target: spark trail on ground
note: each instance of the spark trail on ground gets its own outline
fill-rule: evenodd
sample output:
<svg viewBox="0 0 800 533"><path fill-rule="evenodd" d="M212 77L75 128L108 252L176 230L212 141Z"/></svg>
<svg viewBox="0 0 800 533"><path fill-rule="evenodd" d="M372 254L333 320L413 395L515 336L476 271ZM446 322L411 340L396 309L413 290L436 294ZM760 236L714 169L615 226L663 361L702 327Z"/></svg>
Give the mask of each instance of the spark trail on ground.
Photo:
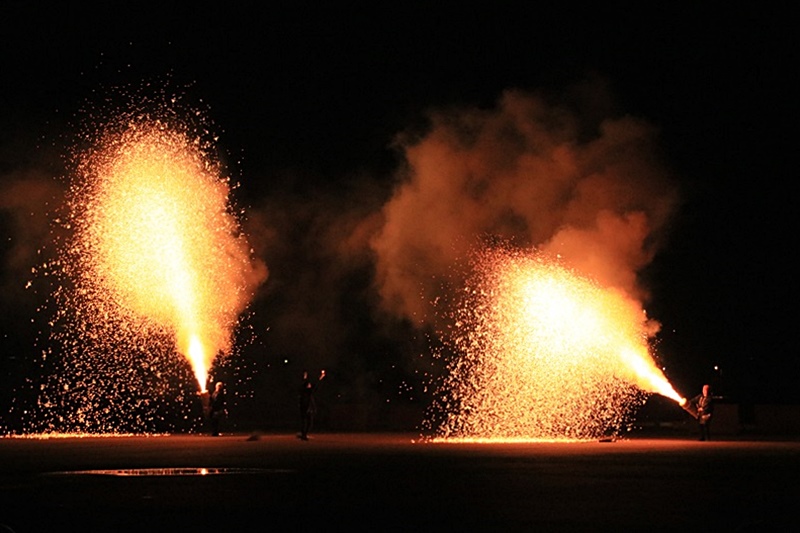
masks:
<svg viewBox="0 0 800 533"><path fill-rule="evenodd" d="M498 248L484 249L474 262L474 274L465 286L464 296L453 317L453 329L447 341L454 355L426 424L438 438L473 440L559 440L592 439L624 431L632 413L653 392L681 401L652 357L646 327L647 318L640 305L616 290L602 287L543 253Z"/></svg>
<svg viewBox="0 0 800 533"><path fill-rule="evenodd" d="M231 183L222 173L221 166L209 156L209 148L179 122L133 114L106 127L79 156L69 193L66 226L72 233L62 246L61 274L66 281L56 292L58 315L52 324L61 366L39 404L53 412L48 426L65 431L150 431L167 417L190 417L186 406L195 402L194 394L179 385L189 367L196 383L195 392L206 390L209 371L216 358L231 354L234 330L258 283L264 280L266 269L251 257L251 251L229 198ZM183 401L177 413L164 412L176 398Z"/></svg>

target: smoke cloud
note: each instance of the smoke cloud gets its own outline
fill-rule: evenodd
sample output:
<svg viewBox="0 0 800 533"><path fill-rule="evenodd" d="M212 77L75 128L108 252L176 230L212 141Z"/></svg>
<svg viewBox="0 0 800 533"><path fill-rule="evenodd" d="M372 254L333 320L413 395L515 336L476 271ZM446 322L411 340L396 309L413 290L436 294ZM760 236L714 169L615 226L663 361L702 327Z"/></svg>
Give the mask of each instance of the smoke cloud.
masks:
<svg viewBox="0 0 800 533"><path fill-rule="evenodd" d="M541 95L507 90L491 108L454 108L431 111L424 132L406 131L393 140L402 164L394 172L394 190L387 189L385 176L367 172L325 187L320 176L242 176L242 204L246 205L243 229L257 257L269 267L269 279L259 287L249 310L256 340L268 363L285 359L316 367L336 367L352 382L364 379L363 390L376 384L368 382L387 365L415 364L407 361L425 350L410 330L438 326L439 306L454 298L469 273L460 270L477 246L497 240L560 255L566 264L606 286L618 288L637 301L646 301L648 294L637 275L656 254L679 199L669 172L659 157L657 129L642 119L612 114L605 105L588 108L555 104ZM51 178L59 171L24 171L5 172L0 183L0 224L4 232L2 285L10 305L35 296L23 289L53 239L50 217L64 201L63 185ZM259 191L247 193L250 182ZM589 91L593 99L604 91Z"/></svg>
<svg viewBox="0 0 800 533"><path fill-rule="evenodd" d="M272 350L277 350L288 356L297 355L304 363L314 367L328 365L348 349L347 344L354 339L364 339L363 323L369 320L371 267L368 238L379 229L380 204L363 186L357 186L358 195L351 190L300 192L288 190L274 191L257 204L249 208L244 228L257 255L270 265L270 278L257 295L256 307L268 330L264 336Z"/></svg>
<svg viewBox="0 0 800 533"><path fill-rule="evenodd" d="M33 278L33 271L46 260L41 254L49 250L48 246L52 239L50 213L53 208L63 201L64 193L63 187L54 179L37 170L27 170L5 175L0 183L0 211L4 233L2 291L18 304L23 295L24 288Z"/></svg>
<svg viewBox="0 0 800 533"><path fill-rule="evenodd" d="M678 198L667 169L659 160L656 129L642 120L627 116L586 120L593 113L581 113L547 102L543 96L510 90L502 95L494 109L456 109L431 112L429 130L420 136L402 135L397 141L407 164L391 197L382 208L383 225L369 243L375 255L376 282L382 308L424 327L437 321L434 305L463 280L454 265L461 265L475 247L487 240L501 240L525 248L535 248L560 256L565 263L607 287L618 288L639 301L647 298L647 290L638 283L637 273L650 262L657 251Z"/></svg>

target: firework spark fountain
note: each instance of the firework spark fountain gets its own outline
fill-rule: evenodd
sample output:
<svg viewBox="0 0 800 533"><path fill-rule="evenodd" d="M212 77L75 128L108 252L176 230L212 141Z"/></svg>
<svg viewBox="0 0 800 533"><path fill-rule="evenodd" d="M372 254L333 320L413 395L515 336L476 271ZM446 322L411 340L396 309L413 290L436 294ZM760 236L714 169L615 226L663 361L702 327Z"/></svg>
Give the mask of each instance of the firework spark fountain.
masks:
<svg viewBox="0 0 800 533"><path fill-rule="evenodd" d="M496 248L481 252L475 262L475 274L467 284L463 299L454 317L454 329L449 341L455 357L439 390L439 397L426 424L441 438L473 440L585 440L619 432L628 423L632 410L643 402L648 393L658 393L682 402L651 356L644 312L638 304L620 292L600 286L542 253Z"/></svg>
<svg viewBox="0 0 800 533"><path fill-rule="evenodd" d="M200 391L205 390L211 366L216 357L231 354L233 332L257 285L267 276L265 267L251 257L251 251L228 197L232 186L204 143L179 121L132 113L106 127L89 148L79 153L67 204L69 213L64 226L72 232L63 245L60 274L66 282L56 290L57 316L53 321L52 337L59 343L60 370L53 384L45 386L41 406L53 414L47 417L50 429L102 432L123 430L148 431L156 421L169 417L163 410L178 397L184 405L192 403L190 389L182 390L175 380L185 380L188 366Z"/></svg>

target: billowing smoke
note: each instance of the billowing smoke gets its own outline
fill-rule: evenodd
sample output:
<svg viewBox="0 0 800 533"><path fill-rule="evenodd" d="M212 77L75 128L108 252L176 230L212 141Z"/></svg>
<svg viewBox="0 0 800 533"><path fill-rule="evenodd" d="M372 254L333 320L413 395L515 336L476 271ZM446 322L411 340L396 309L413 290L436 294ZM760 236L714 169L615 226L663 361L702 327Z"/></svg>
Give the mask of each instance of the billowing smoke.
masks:
<svg viewBox="0 0 800 533"><path fill-rule="evenodd" d="M318 367L330 364L345 347L349 337L355 335L360 315L364 313L363 302L368 299L370 265L365 246L370 225L374 226L375 216L367 209L342 196L322 193L296 194L285 191L275 191L248 211L248 220L244 229L249 236L255 252L272 266L270 281L262 287L259 299L265 310L269 330L264 336L268 345L285 356L299 356L303 364Z"/></svg>
<svg viewBox="0 0 800 533"><path fill-rule="evenodd" d="M16 298L32 277L32 270L43 261L41 254L51 235L48 211L63 200L64 190L55 180L46 176L41 171L27 170L5 175L0 183L0 212L3 216L4 231L8 233L4 244L2 289L5 294L14 294Z"/></svg>
<svg viewBox="0 0 800 533"><path fill-rule="evenodd" d="M645 122L631 117L602 118L587 124L586 115L548 102L544 97L517 91L504 92L495 109L457 109L432 113L430 130L418 137L402 137L398 141L408 164L392 197L383 207L384 225L370 242L376 257L377 288L384 308L419 325L431 325L437 320L434 306L462 281L456 268L481 241L497 239L525 248L534 248L560 256L565 263L608 287L616 287L640 302L648 296L637 280L637 273L650 262L678 198L668 173L658 157L656 129Z"/></svg>
<svg viewBox="0 0 800 533"><path fill-rule="evenodd" d="M468 277L471 253L486 242L499 241L561 257L560 261L606 287L617 288L636 304L648 296L636 275L653 259L678 198L667 170L659 160L657 130L643 121L629 117L604 118L610 113L555 106L540 96L515 91L504 93L494 109L442 109L431 114L429 128L422 134L405 133L395 140L404 165L394 170L398 183L394 191L385 188L384 176L359 175L328 188L298 172L274 176L263 199L248 209L249 221L245 228L257 253L271 266L271 277L257 300L258 315L266 328L260 331L267 360L281 365L283 361L335 370L328 386L363 400L378 391L381 406L388 400L419 400L425 381L439 370L431 369L430 331L445 327ZM659 324L650 322L651 334Z"/></svg>
<svg viewBox="0 0 800 533"><path fill-rule="evenodd" d="M643 120L554 104L543 96L508 90L492 108L441 109L431 113L429 126L422 134L404 133L395 140L405 165L397 170L395 191L386 190L383 176L358 176L329 188L318 188L319 177L286 183L287 176L245 172L239 193L247 195L248 184L275 182L242 201L248 208L244 229L257 256L270 266L270 280L261 287L252 305L258 361L279 362L286 358L307 365L338 369L340 382L361 393L375 386L383 369L404 364L399 354L416 357L425 351L408 333L407 325L384 319L383 314L423 329L435 325L442 315L437 308L454 296L470 273L459 270L476 246L495 239L561 256L562 261L607 286L617 287L637 301L645 301L648 293L636 276L654 257L678 197L659 155L656 129ZM58 171L3 176L1 222L10 239L3 247L3 286L22 291L52 237L47 216L63 199L63 192L52 178ZM290 384L293 376L277 374L273 379ZM7 299L12 305L20 295Z"/></svg>

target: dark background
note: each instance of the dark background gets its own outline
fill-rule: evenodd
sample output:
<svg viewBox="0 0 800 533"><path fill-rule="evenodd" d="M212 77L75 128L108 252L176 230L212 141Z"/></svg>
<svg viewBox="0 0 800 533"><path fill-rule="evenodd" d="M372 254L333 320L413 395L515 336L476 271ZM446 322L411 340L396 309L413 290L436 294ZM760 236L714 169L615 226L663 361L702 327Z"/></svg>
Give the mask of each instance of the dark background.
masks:
<svg viewBox="0 0 800 533"><path fill-rule="evenodd" d="M8 0L0 5L0 181L63 173L60 155L85 102L128 85L167 83L206 108L219 133L219 148L241 184L235 195L246 210L266 199L286 199L293 210L302 211L303 199L324 195L346 199L355 176L366 177L378 197L389 198L399 160L390 146L395 135L420 123L427 109L445 106L492 106L505 89L556 92L588 78L604 79L621 111L657 126L665 159L679 180L682 204L671 229L669 242L642 275L653 295L646 311L664 325L656 347L676 388L689 395L708 380L733 401L797 403L800 372L795 339L794 218L790 218L795 180L797 43L786 12L761 7L719 10L694 2L672 2L665 5L543 8L530 2L455 3L432 7L425 3L285 2L214 4L120 2L94 7L36 6ZM424 404L416 361L427 352L428 337L402 321L385 320L375 311L369 289L370 268L362 264L335 278L338 296L322 302L347 325L334 343L313 337L314 320L280 332L281 317L305 314L293 295L299 277L324 289L318 266L327 259L308 247L303 235L314 229L313 215L301 212L286 229L282 247L266 252L270 278L253 305L243 355L237 379L262 392L262 405L279 406L300 367L329 368L341 402L382 405L390 403ZM38 355L37 297L22 290L31 272L19 258L21 247L37 248L42 238L4 201L0 219L3 287L0 352L5 404L30 379L31 363Z"/></svg>

